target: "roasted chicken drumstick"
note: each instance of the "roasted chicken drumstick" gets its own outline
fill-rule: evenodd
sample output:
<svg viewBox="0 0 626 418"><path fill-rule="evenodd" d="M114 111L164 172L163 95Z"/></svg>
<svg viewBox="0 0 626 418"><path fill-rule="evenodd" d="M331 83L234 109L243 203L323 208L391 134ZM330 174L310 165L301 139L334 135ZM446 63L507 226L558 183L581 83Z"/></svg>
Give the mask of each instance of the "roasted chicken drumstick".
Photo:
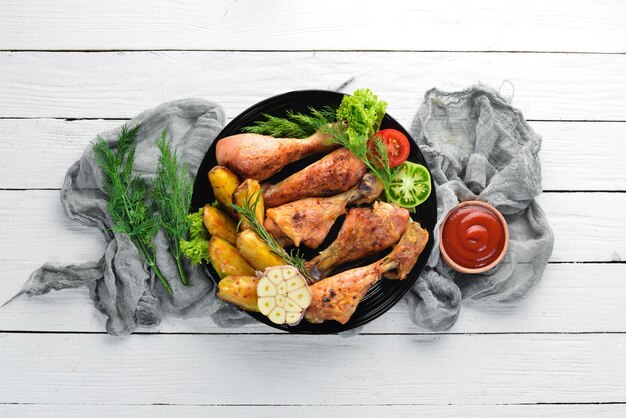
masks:
<svg viewBox="0 0 626 418"><path fill-rule="evenodd" d="M350 204L358 204L371 203L379 196L383 189L382 183L372 174L368 172L357 186L345 192L332 197L324 198L308 198L299 200L270 209L266 213L265 228L283 245L293 245L298 246L302 243L308 247L315 249L322 243L337 218L346 212L346 206Z"/></svg>
<svg viewBox="0 0 626 418"><path fill-rule="evenodd" d="M366 166L352 152L345 148L341 148L332 152L321 159L274 185L264 185L263 197L266 208L271 208L300 199L311 197L323 197L332 196L347 191L358 183L366 172Z"/></svg>
<svg viewBox="0 0 626 418"><path fill-rule="evenodd" d="M306 263L310 276L316 281L326 277L334 267L344 263L369 256L390 247L397 242L406 228L410 218L408 211L395 205L377 201L372 208L356 208L350 209L341 228L336 240L316 257Z"/></svg>
<svg viewBox="0 0 626 418"><path fill-rule="evenodd" d="M343 324L349 320L363 297L375 283L383 278L403 280L413 267L428 241L428 232L417 223L411 221L399 242L388 256L370 265L346 271L313 284L310 288L312 292L312 302L305 313L305 319L312 323L321 323L326 320L335 320Z"/></svg>
<svg viewBox="0 0 626 418"><path fill-rule="evenodd" d="M319 132L303 139L293 138L276 138L269 136L248 133L233 135L219 140L216 147L216 156L218 164L225 166L236 172L244 178L249 178L261 181L266 179L277 173L288 164L313 154L331 151L339 146L328 140L329 135Z"/></svg>

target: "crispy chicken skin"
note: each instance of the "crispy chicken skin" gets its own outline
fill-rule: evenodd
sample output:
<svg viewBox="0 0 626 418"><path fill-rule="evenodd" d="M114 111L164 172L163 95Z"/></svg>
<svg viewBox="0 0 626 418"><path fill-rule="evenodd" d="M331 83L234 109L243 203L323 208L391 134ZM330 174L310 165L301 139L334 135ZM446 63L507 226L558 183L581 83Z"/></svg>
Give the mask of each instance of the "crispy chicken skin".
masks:
<svg viewBox="0 0 626 418"><path fill-rule="evenodd" d="M347 191L358 183L366 172L366 166L352 152L344 147L334 151L300 171L273 185L264 185L263 195L266 208L273 208L297 200L309 197L323 197L332 196Z"/></svg>
<svg viewBox="0 0 626 418"><path fill-rule="evenodd" d="M411 222L407 227L399 242L386 257L370 265L346 271L318 282L310 286L313 299L311 304L305 313L305 319L312 323L321 323L327 320L335 320L343 324L349 320L364 296L374 284L383 278L404 280L410 272L427 243L429 234L417 223Z"/></svg>
<svg viewBox="0 0 626 418"><path fill-rule="evenodd" d="M398 241L408 225L410 218L409 212L405 209L392 204L381 202L376 202L373 207L350 209L341 228L336 240L316 257L305 264L312 278L316 281L326 277L332 269L341 264L369 256L392 246Z"/></svg>
<svg viewBox="0 0 626 418"><path fill-rule="evenodd" d="M267 231L275 238L280 245L284 247L288 246L293 245L292 239L283 232L274 221L272 218L266 216L266 218L264 222L264 226Z"/></svg>
<svg viewBox="0 0 626 418"><path fill-rule="evenodd" d="M302 243L308 247L315 249L322 243L337 218L346 212L346 205L351 204L358 204L371 203L379 196L383 189L382 183L372 174L368 172L359 184L346 192L327 198L308 198L299 200L267 210L266 216L265 227L281 244L298 246Z"/></svg>
<svg viewBox="0 0 626 418"><path fill-rule="evenodd" d="M266 179L277 173L288 164L313 154L327 152L337 148L337 145L328 141L328 135L318 132L308 137L300 139L296 138L276 138L269 136L248 133L233 135L219 140L216 146L216 156L218 164L226 167L236 172L244 178L249 178L261 181Z"/></svg>

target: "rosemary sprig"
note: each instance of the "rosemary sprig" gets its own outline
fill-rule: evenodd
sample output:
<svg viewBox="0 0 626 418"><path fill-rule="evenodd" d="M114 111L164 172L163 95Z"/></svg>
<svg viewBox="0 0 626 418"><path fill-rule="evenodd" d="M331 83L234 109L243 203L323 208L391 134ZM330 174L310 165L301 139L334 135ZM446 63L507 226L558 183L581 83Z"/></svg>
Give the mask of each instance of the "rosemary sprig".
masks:
<svg viewBox="0 0 626 418"><path fill-rule="evenodd" d="M256 217L255 210L261 198L261 192L257 192L246 198L243 206L239 206L234 204L229 205L234 210L243 216L238 225L238 230L244 218L248 222L251 227L268 246L270 250L283 259L288 264L298 269L304 278L311 279L305 266L305 260L298 250L294 250L287 252L265 228L263 224L258 221Z"/></svg>
<svg viewBox="0 0 626 418"><path fill-rule="evenodd" d="M171 143L167 138L169 129L165 128L156 144L160 151L157 170L152 192L152 199L161 217L163 229L167 238L170 250L176 262L182 283L186 286L188 282L182 263L180 243L184 238L189 226L188 214L192 195L192 184L188 174L188 166L185 162L179 169L177 151L172 150Z"/></svg>
<svg viewBox="0 0 626 418"><path fill-rule="evenodd" d="M114 151L103 138L99 136L93 145L94 158L103 170L105 179L104 190L108 197L107 207L113 222L112 231L127 235L136 247L140 255L145 262L154 272L166 289L168 293L173 294L171 287L156 264L155 247L152 241L161 226L161 220L159 216L154 216L147 202L148 198L148 189L146 183L142 177L132 174L136 148L135 139L141 125L135 126L129 130L125 124L119 133L117 146Z"/></svg>

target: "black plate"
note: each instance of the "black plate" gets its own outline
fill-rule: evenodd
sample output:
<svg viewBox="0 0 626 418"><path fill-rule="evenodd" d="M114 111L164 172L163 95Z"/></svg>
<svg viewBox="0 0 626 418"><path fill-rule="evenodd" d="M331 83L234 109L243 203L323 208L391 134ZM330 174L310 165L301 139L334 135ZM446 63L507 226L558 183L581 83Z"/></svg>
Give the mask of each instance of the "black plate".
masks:
<svg viewBox="0 0 626 418"><path fill-rule="evenodd" d="M415 282L425 265L433 245L433 232L436 221L437 211L436 197L433 183L432 192L428 199L417 208L416 212L411 214L412 219L420 223L430 234L429 242L408 277L404 281L382 280L374 285L361 302L349 321L343 325L335 321L327 321L321 324L312 324L304 320L296 326L276 325L265 316L258 313L249 313L256 319L275 328L294 333L320 334L335 333L348 330L366 324L383 314L398 302L409 290ZM242 128L250 125L262 118L263 113L282 117L288 110L306 113L309 107L320 108L327 105L338 106L344 95L336 92L317 90L307 90L285 93L265 100L247 109L234 119L224 128L210 147L201 164L196 177L192 200L192 210L196 211L205 204L215 201L207 175L209 170L217 164L215 152L217 143L221 138L240 133ZM389 115L385 115L381 125L381 129L393 128L402 132L411 140L411 152L408 160L428 166L417 146L405 129ZM315 156L291 164L266 181L274 183L305 167L321 157ZM336 222L323 244L316 250L302 248L306 258L310 259L335 239L343 220L342 216ZM342 270L368 264L380 258L391 250L387 250L370 258L347 264ZM219 277L211 265L207 263L205 268L210 278L218 284Z"/></svg>

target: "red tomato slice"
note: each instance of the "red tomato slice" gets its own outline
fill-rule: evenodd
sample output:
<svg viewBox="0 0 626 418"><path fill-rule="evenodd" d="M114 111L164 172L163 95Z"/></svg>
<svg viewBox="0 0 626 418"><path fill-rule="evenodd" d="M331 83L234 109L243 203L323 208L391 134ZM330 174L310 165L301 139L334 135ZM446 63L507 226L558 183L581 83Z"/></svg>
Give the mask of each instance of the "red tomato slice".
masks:
<svg viewBox="0 0 626 418"><path fill-rule="evenodd" d="M375 136L381 139L386 146L391 169L404 162L408 158L410 151L410 143L406 136L399 131L394 129L385 129L376 133ZM374 144L373 141L369 141L370 151L375 154Z"/></svg>

